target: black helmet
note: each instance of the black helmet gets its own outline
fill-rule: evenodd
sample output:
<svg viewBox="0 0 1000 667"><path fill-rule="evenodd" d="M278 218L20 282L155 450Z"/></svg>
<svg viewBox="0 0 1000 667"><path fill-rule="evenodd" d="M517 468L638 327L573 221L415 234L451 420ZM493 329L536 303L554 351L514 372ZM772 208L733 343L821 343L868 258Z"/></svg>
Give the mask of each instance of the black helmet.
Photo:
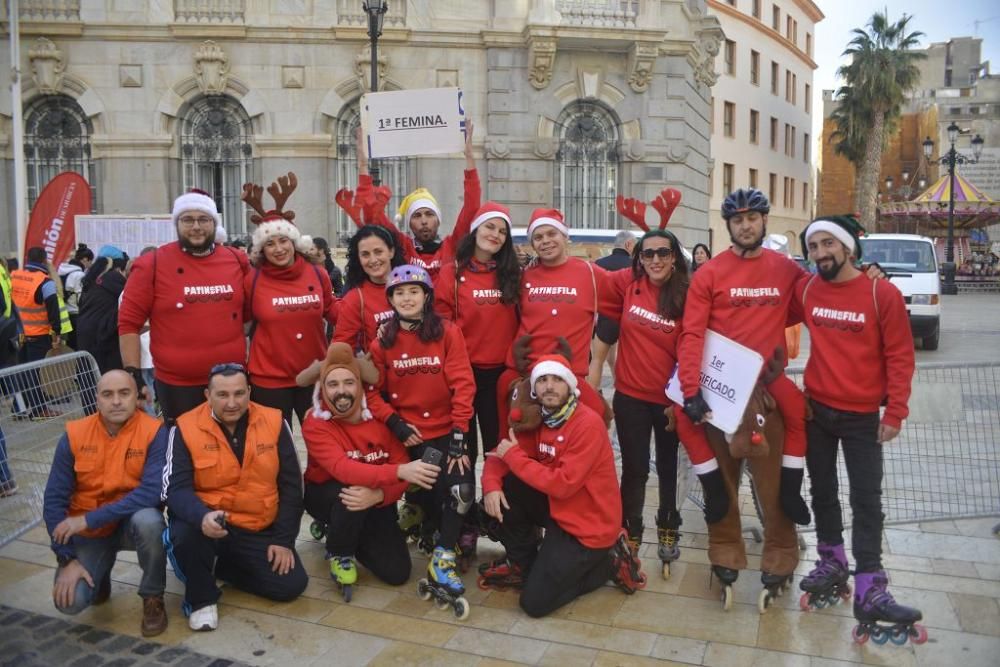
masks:
<svg viewBox="0 0 1000 667"><path fill-rule="evenodd" d="M756 211L762 214L768 214L770 210L769 202L766 196L760 191L754 188L740 188L729 194L725 199L721 208L722 217L727 221L734 215L750 211Z"/></svg>

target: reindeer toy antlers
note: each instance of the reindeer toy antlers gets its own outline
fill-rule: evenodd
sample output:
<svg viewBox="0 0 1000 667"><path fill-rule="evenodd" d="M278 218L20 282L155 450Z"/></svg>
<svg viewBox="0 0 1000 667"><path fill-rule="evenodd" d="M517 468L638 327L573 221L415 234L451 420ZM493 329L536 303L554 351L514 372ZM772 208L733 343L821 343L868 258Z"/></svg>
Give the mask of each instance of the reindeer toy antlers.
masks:
<svg viewBox="0 0 1000 667"><path fill-rule="evenodd" d="M267 191L275 202L275 208L271 210L264 210L262 199L263 189L260 185L249 183L244 184L241 199L256 212L251 215L251 221L258 225L267 220L283 219L292 222L296 216L293 210L283 211L284 206L292 193L297 188L297 178L294 172L288 172L287 176L279 176L277 181L268 186Z"/></svg>
<svg viewBox="0 0 1000 667"><path fill-rule="evenodd" d="M679 190L672 188L666 188L650 203L660 216L659 230L666 228L672 215L679 204L682 196ZM644 231L651 231L645 220L645 216L647 208L646 204L634 198L628 198L618 195L616 199L616 208L621 215L631 221L638 227Z"/></svg>

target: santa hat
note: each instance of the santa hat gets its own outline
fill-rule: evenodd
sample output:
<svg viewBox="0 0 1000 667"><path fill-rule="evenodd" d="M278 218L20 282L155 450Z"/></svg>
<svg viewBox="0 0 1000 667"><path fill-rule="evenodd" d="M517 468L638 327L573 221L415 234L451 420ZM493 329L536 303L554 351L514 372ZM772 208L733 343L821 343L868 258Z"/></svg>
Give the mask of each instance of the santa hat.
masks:
<svg viewBox="0 0 1000 667"><path fill-rule="evenodd" d="M397 225L405 222L408 226L411 217L419 208L428 208L432 210L440 220L442 216L436 200L430 192L426 188L420 187L408 194L402 201L398 209L398 213L395 217L395 221Z"/></svg>
<svg viewBox="0 0 1000 667"><path fill-rule="evenodd" d="M205 213L211 216L215 221L217 228L221 223L221 217L219 213L215 202L207 192L199 189L191 189L191 190L179 196L174 202L172 210L172 222L176 225L179 218L183 213L194 211Z"/></svg>
<svg viewBox="0 0 1000 667"><path fill-rule="evenodd" d="M578 388L578 379L569 366L568 361L562 355L554 354L540 356L531 372L530 378L532 390L540 377L547 375L554 375L564 380L569 386L571 390L577 397L581 394Z"/></svg>
<svg viewBox="0 0 1000 667"><path fill-rule="evenodd" d="M855 258L860 260L862 256L861 245L858 241L858 236L864 233L863 229L852 216L830 216L830 217L818 219L811 223L802 234L803 252L808 255L808 243L812 235L819 232L827 232L842 243Z"/></svg>
<svg viewBox="0 0 1000 667"><path fill-rule="evenodd" d="M351 346L342 342L335 342L329 346L326 357L321 364L319 377L314 390L314 413L322 419L349 418L360 409L362 419L366 421L372 419L372 413L368 410L365 398L365 388L359 363L352 350ZM342 368L347 370L358 380L359 400L355 401L348 413L344 414L337 413L334 407L329 401L323 388L326 379L331 371Z"/></svg>
<svg viewBox="0 0 1000 667"><path fill-rule="evenodd" d="M530 239L534 230L541 226L550 225L556 228L565 236L569 237L569 228L565 225L562 213L557 209L537 209L532 213L526 236Z"/></svg>
<svg viewBox="0 0 1000 667"><path fill-rule="evenodd" d="M266 189L275 202L275 208L268 211L263 210L262 198L263 188L251 183L244 184L241 199L256 212L250 218L257 226L252 235L249 255L251 262L257 263L264 245L270 238L285 237L291 240L299 253L306 254L312 248L312 237L301 234L294 222L295 212L291 210L283 210L285 203L297 186L297 179L293 171L285 176L281 176Z"/></svg>
<svg viewBox="0 0 1000 667"><path fill-rule="evenodd" d="M507 224L508 232L511 226L510 212L508 208L496 202L491 201L487 201L479 209L470 227L470 232L474 232L479 226L488 220L498 218L504 220Z"/></svg>

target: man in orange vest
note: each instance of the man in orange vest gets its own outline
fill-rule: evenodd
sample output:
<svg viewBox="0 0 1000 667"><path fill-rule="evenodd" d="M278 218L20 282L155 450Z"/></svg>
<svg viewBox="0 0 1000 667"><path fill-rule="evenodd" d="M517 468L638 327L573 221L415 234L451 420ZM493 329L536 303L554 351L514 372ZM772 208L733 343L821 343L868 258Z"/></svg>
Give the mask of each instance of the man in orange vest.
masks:
<svg viewBox="0 0 1000 667"><path fill-rule="evenodd" d="M161 477L165 461L166 433L160 422L138 409L138 390L130 375L120 370L112 370L101 377L96 388L97 413L66 423L66 433L58 443L44 494L43 515L58 563L52 598L57 609L66 614L76 614L89 606L104 603L110 595L110 574L119 550L135 550L142 573L138 591L143 600L142 634L147 637L161 634L168 627L164 601L166 555L161 538L165 527L161 506Z"/></svg>
<svg viewBox="0 0 1000 667"><path fill-rule="evenodd" d="M226 363L211 368L205 393L207 402L180 416L171 430L163 479L169 512L168 553L176 574L186 585L183 607L192 631L215 630L218 626L217 602L221 594L215 582L218 577L239 589L276 601L289 601L299 596L307 585L307 575L294 548L303 510L301 474L290 431L278 410L251 402L248 373L243 365Z"/></svg>
<svg viewBox="0 0 1000 667"><path fill-rule="evenodd" d="M24 331L23 343L20 349L19 362L24 363L44 359L49 350L60 346L60 308L56 284L49 277L46 252L42 247L32 247L27 251L25 268L11 272L11 296L20 316ZM24 392L30 417L34 419L47 419L59 416L58 412L53 411L44 405L45 400L39 388L40 380L37 370L27 373L28 390Z"/></svg>

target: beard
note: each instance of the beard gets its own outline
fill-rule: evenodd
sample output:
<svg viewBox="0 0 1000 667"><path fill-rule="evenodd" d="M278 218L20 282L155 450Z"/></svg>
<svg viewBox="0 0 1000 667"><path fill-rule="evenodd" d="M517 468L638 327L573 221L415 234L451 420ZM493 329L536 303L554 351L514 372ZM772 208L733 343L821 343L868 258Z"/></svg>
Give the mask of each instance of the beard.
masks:
<svg viewBox="0 0 1000 667"><path fill-rule="evenodd" d="M847 260L838 262L836 259L832 259L828 265L825 261L822 263L817 263L817 272L822 279L829 281L835 279Z"/></svg>
<svg viewBox="0 0 1000 667"><path fill-rule="evenodd" d="M748 245L744 244L737 240L736 236L730 233L730 238L733 245L738 248L744 253L752 251L762 246L763 241L767 234L765 227L759 238L753 243Z"/></svg>
<svg viewBox="0 0 1000 667"><path fill-rule="evenodd" d="M214 229L211 233L206 235L205 239L202 243L198 244L193 243L184 237L178 236L178 241L182 249L188 252L195 253L204 252L210 249L213 245L215 241L215 233Z"/></svg>
<svg viewBox="0 0 1000 667"><path fill-rule="evenodd" d="M334 411L341 415L350 413L355 405L355 396L343 392L332 397L331 404L334 409ZM343 407L345 403L347 407Z"/></svg>

